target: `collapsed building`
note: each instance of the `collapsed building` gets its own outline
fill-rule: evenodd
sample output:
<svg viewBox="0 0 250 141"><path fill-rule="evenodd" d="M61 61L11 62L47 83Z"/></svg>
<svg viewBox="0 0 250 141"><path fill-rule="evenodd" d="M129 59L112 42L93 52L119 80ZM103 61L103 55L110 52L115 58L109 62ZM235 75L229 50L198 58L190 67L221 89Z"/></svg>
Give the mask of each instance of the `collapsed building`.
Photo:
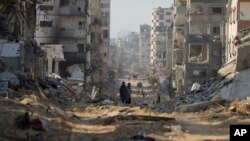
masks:
<svg viewBox="0 0 250 141"><path fill-rule="evenodd" d="M23 1L10 0L6 1L0 1L0 30L1 54L1 58L8 64L9 70L14 70L23 68L27 68L32 69L36 76L42 76L46 73L46 69L43 67L45 62L44 57L44 53L38 45L34 39L35 28L36 22L36 5L38 1L29 0Z"/></svg>

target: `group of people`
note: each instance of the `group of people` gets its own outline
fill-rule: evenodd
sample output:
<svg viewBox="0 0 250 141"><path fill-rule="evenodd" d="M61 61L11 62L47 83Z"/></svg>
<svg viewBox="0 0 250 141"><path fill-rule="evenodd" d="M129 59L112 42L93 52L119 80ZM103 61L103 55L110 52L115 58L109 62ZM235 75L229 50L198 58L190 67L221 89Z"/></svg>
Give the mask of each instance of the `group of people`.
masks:
<svg viewBox="0 0 250 141"><path fill-rule="evenodd" d="M132 92L131 87L131 83L128 83L126 87L125 81L124 83L123 81L122 84L120 88L120 96L122 103L131 104L131 94Z"/></svg>

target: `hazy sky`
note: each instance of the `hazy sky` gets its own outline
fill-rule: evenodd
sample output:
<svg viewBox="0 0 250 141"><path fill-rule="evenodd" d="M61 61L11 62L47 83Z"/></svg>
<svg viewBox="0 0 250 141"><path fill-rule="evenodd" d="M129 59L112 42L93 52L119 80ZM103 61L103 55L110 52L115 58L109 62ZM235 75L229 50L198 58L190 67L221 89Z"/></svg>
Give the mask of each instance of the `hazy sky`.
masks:
<svg viewBox="0 0 250 141"><path fill-rule="evenodd" d="M150 24L151 18L151 11L153 8L161 6L162 7L169 7L173 4L173 0L111 0L111 37L117 37L117 33L118 33L125 30L139 32L139 25L142 24L146 24L144 23Z"/></svg>

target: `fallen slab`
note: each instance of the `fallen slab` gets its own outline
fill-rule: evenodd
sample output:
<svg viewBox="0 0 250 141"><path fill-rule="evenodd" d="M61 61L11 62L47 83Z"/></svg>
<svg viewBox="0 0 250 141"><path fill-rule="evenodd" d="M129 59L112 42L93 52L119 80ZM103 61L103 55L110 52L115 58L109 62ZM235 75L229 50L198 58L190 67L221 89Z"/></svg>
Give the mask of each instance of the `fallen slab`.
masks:
<svg viewBox="0 0 250 141"><path fill-rule="evenodd" d="M215 101L209 101L196 103L184 105L180 105L176 110L178 112L198 112L204 110L213 105L222 104L223 104L227 101L223 100L219 100Z"/></svg>

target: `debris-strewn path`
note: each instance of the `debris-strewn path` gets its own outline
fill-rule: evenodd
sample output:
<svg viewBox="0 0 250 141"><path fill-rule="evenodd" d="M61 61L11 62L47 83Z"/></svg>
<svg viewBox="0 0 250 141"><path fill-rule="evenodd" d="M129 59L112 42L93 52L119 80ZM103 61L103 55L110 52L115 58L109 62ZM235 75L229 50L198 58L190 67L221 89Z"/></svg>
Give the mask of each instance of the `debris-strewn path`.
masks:
<svg viewBox="0 0 250 141"><path fill-rule="evenodd" d="M248 112L233 110L229 112L226 107L217 106L201 112L193 113L167 113L159 111L154 105L155 94L150 91L144 100L141 95L137 95L135 90L132 99L133 103L130 105L119 104L118 96L114 97L116 103L104 105L100 103L89 103L87 99L83 99L82 101L65 103L53 97L48 98L48 101L40 99L38 94L23 91L23 97L18 100L11 100L0 97L0 140L3 141L125 141L142 139L145 141L149 141L153 140L162 141L172 140L181 141L210 140L229 140L229 125L237 123L250 123ZM30 112L30 116L34 118L34 117L42 121L42 125L45 131L35 130L34 129L34 125L28 127L28 129L20 129L15 126L14 122L16 117L24 114L26 112ZM130 81L134 87L138 81L143 82L144 86L149 87L145 80L131 80ZM118 92L119 87L114 90L113 96ZM167 96L163 96L163 100L162 103L166 102ZM38 130L39 126L35 126ZM40 125L39 122L35 125ZM124 81L123 79L119 81Z"/></svg>

